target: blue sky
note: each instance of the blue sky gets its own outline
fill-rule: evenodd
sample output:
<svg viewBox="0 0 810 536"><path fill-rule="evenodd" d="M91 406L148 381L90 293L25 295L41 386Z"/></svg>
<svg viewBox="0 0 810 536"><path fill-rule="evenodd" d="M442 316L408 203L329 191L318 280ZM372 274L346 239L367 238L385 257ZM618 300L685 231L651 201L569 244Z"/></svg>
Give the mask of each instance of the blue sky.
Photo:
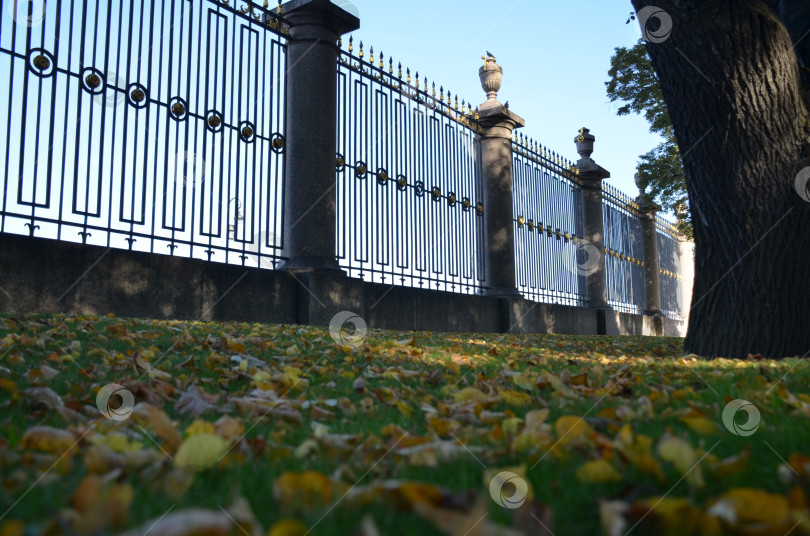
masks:
<svg viewBox="0 0 810 536"><path fill-rule="evenodd" d="M617 104L608 102L604 84L614 46L632 46L640 36L637 23L625 24L632 7L629 1L582 0L578 2L542 0L507 0L500 2L477 0L458 1L412 0L401 2L386 0L351 0L360 16L361 28L353 33L356 46L361 39L366 50L373 45L376 60L380 51L408 67L463 98L480 105L486 99L476 75L485 51L493 52L505 72L499 97L500 102L509 101L510 109L527 120L523 133L573 161L577 158L573 140L579 128L586 125L597 138L593 158L613 175L607 182L634 196L638 193L632 181L638 156L656 145L660 137L649 133L647 123L640 116L616 116Z"/></svg>

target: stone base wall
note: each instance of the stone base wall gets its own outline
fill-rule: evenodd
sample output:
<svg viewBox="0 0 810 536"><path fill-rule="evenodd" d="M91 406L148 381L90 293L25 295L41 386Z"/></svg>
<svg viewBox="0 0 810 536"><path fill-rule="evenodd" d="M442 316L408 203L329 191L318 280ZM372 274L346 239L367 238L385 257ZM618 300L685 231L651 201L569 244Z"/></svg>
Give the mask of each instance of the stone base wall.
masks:
<svg viewBox="0 0 810 536"><path fill-rule="evenodd" d="M370 328L437 331L649 335L684 336L685 322L595 309L532 302L524 299L478 296L366 282L333 272L294 273L236 266L199 260L92 246L13 235L0 235L0 310L19 312L57 312L102 315L111 312L119 316L192 320L210 320L327 325L338 311L351 311L361 316Z"/></svg>

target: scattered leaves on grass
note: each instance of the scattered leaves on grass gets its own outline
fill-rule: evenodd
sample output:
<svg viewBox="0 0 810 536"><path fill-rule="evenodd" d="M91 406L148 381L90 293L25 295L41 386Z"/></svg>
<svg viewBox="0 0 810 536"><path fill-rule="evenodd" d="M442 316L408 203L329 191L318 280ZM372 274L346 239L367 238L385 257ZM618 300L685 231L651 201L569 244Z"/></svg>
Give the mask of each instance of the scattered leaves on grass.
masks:
<svg viewBox="0 0 810 536"><path fill-rule="evenodd" d="M255 324L160 321L69 315L0 315L0 502L11 507L0 523L0 536L55 535L95 536L111 533L158 536L224 535L300 536L304 534L558 534L763 534L810 533L810 431L798 424L810 417L810 375L802 360L702 360L696 356L679 357L681 340L668 338L444 334L371 331L358 349L337 345L325 328ZM725 406L737 398L756 405L764 420L736 432L722 419ZM96 393L114 382L133 394L134 407L121 409L119 400L107 401L122 420L105 419L97 407ZM515 501L500 507L496 497ZM500 475L518 477L525 487Z"/></svg>

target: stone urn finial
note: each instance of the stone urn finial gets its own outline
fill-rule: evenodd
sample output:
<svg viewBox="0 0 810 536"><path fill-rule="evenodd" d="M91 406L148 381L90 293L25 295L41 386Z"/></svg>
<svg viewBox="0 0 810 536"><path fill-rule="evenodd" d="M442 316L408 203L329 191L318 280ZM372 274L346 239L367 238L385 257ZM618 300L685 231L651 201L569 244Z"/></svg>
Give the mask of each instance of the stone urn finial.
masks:
<svg viewBox="0 0 810 536"><path fill-rule="evenodd" d="M488 51L487 55L482 57L484 64L479 70L479 77L483 88L487 95L487 101L479 107L482 109L492 107L500 104L497 100L497 93L501 86L503 71L501 67L497 64L494 56Z"/></svg>
<svg viewBox="0 0 810 536"><path fill-rule="evenodd" d="M634 181L639 191L639 195L642 196L646 193L646 188L641 179L640 175L637 171L634 175Z"/></svg>
<svg viewBox="0 0 810 536"><path fill-rule="evenodd" d="M575 138L576 148L581 158L589 158L593 151L595 137L589 133L589 129L583 127Z"/></svg>

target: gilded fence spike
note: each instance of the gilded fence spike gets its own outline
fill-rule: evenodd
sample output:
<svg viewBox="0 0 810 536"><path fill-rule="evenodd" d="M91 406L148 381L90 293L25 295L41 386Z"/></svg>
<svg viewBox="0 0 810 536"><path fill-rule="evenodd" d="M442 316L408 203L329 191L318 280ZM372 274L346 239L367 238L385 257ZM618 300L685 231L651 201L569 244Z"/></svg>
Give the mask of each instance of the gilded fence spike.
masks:
<svg viewBox="0 0 810 536"><path fill-rule="evenodd" d="M428 89L428 82L427 77L424 77L424 92L427 93Z"/></svg>
<svg viewBox="0 0 810 536"><path fill-rule="evenodd" d="M436 97L435 83L434 81L432 84L432 96Z"/></svg>
<svg viewBox="0 0 810 536"><path fill-rule="evenodd" d="M398 67L398 78L401 79L402 77L402 73L401 62L399 62Z"/></svg>
<svg viewBox="0 0 810 536"><path fill-rule="evenodd" d="M384 69L384 55L382 51L380 52L379 67L381 70Z"/></svg>
<svg viewBox="0 0 810 536"><path fill-rule="evenodd" d="M364 56L363 47L363 43L361 40L359 47L359 58L361 58L361 60Z"/></svg>
<svg viewBox="0 0 810 536"><path fill-rule="evenodd" d="M353 36L350 36L349 41L349 46L348 51L351 53L353 50Z"/></svg>
<svg viewBox="0 0 810 536"><path fill-rule="evenodd" d="M477 106L475 110L475 120L478 121L479 119L479 107Z"/></svg>
<svg viewBox="0 0 810 536"><path fill-rule="evenodd" d="M276 10L278 15L282 14L282 0L278 0L278 6Z"/></svg>
<svg viewBox="0 0 810 536"><path fill-rule="evenodd" d="M416 71L415 76L415 86L418 91L419 88L419 75L418 71Z"/></svg>
<svg viewBox="0 0 810 536"><path fill-rule="evenodd" d="M393 61L391 57L389 57L389 74L393 74Z"/></svg>
<svg viewBox="0 0 810 536"><path fill-rule="evenodd" d="M341 48L342 48L342 36L339 36L338 43L338 47Z"/></svg>
<svg viewBox="0 0 810 536"><path fill-rule="evenodd" d="M373 64L374 62L374 53L373 46L371 46L370 49L370 63Z"/></svg>
<svg viewBox="0 0 810 536"><path fill-rule="evenodd" d="M462 114L465 115L466 115L466 103L464 99L462 99Z"/></svg>
<svg viewBox="0 0 810 536"><path fill-rule="evenodd" d="M458 110L459 108L458 102L458 98L456 94L455 99L455 110Z"/></svg>
<svg viewBox="0 0 810 536"><path fill-rule="evenodd" d="M264 0L263 5L264 8L267 9L269 5L269 1L268 0Z"/></svg>
<svg viewBox="0 0 810 536"><path fill-rule="evenodd" d="M443 86L440 86L440 101L444 102L444 95Z"/></svg>
<svg viewBox="0 0 810 536"><path fill-rule="evenodd" d="M410 85L411 81L410 69L408 67L406 70L407 77L406 80L409 85Z"/></svg>

